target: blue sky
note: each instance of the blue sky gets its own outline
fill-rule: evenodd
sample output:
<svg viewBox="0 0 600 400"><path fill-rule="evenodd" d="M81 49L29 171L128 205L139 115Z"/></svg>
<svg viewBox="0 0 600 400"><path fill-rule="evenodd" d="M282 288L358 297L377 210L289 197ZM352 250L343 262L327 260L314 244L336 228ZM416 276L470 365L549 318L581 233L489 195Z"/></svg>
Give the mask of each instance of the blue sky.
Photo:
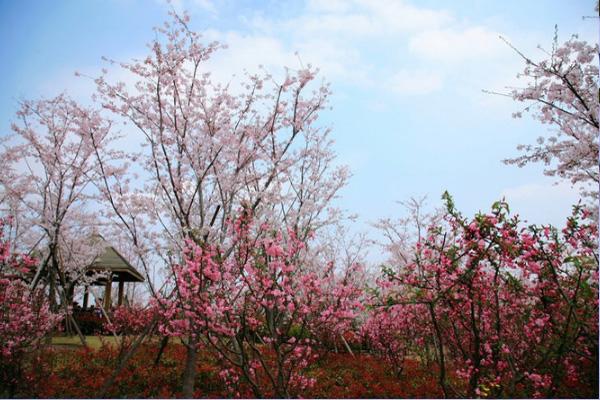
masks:
<svg viewBox="0 0 600 400"><path fill-rule="evenodd" d="M321 75L332 84L331 110L323 114L320 122L332 128L340 163L348 164L354 174L337 204L360 217L361 226L382 217L398 215L402 210L395 201L428 194L431 203L437 204L444 189L453 193L458 207L467 214L488 209L493 201L505 195L516 211L531 222L560 223L569 212L569 205L577 200L576 191L567 184L553 186L554 179L543 176L541 165L522 168L504 165L500 160L516 155L518 143L531 143L549 128L529 119L512 120L511 114L523 107L506 98L484 94L481 89L499 90L519 84L514 76L524 68L521 59L497 37L501 34L533 59L544 56L535 46L550 48L556 23L563 41L575 32L588 41L598 41L598 20L581 18L594 13L594 2L577 0L403 1L319 0L306 2L205 0L177 0L171 4L178 10L189 9L194 30L202 31L208 40L218 39L230 47L216 55L210 65L217 79L226 79L243 68L253 70L260 64L275 72L308 63L321 67ZM0 60L0 136L7 133L19 99L55 95L65 90L77 99L88 99L92 86L73 75L75 69L94 75L102 66L102 55L124 61L145 54L145 45L154 35L151 28L164 20L170 6L159 0L94 0L18 1L0 0Z"/></svg>

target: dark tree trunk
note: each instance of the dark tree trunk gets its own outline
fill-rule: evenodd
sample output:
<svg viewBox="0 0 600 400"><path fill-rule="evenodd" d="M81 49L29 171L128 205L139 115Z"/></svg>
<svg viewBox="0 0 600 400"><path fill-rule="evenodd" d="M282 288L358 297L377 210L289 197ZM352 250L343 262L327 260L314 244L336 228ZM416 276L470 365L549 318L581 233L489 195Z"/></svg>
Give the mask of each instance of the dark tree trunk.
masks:
<svg viewBox="0 0 600 400"><path fill-rule="evenodd" d="M437 355L439 366L439 373L438 382L442 389L445 398L449 398L449 392L448 387L446 381L446 372L444 352L442 337L441 331L438 324L437 318L435 314L434 306L432 303L428 303L428 306L430 315L434 329L437 345Z"/></svg>
<svg viewBox="0 0 600 400"><path fill-rule="evenodd" d="M157 366L159 365L161 358L167 345L169 340L169 336L163 336L160 343L159 350L154 362L154 365Z"/></svg>
<svg viewBox="0 0 600 400"><path fill-rule="evenodd" d="M116 379L127 364L130 358L134 355L138 348L151 331L155 328L157 323L156 317L151 323L147 325L143 332L139 335L119 361L118 365L109 377L104 383L100 389L98 393L97 398L104 398L107 394L110 389L115 383Z"/></svg>
<svg viewBox="0 0 600 400"><path fill-rule="evenodd" d="M193 397L196 372L197 350L197 339L190 337L189 342L187 346L187 353L184 372L183 375L183 385L182 389L184 398L191 398Z"/></svg>

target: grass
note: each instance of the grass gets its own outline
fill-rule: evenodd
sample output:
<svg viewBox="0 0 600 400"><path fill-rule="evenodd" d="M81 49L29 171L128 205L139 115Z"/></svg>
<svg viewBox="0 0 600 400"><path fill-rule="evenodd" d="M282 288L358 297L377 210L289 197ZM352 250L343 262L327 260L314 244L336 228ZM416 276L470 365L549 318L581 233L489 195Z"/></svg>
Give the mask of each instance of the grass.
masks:
<svg viewBox="0 0 600 400"><path fill-rule="evenodd" d="M74 347L81 347L83 346L79 337L80 336L74 335L76 336L52 336L51 344L55 346ZM85 336L87 345L92 349L96 350L100 348L103 342L111 344L116 344L118 339L111 335L101 336L95 335ZM153 336L145 339L145 341L159 341L161 337ZM181 340L178 338L171 338L169 342L181 344Z"/></svg>
<svg viewBox="0 0 600 400"><path fill-rule="evenodd" d="M83 346L79 337L80 336L56 336L52 337L51 344L57 346L75 346L79 347ZM116 342L115 336L85 336L86 342L89 347L95 350L100 348L102 343L101 340L112 344Z"/></svg>

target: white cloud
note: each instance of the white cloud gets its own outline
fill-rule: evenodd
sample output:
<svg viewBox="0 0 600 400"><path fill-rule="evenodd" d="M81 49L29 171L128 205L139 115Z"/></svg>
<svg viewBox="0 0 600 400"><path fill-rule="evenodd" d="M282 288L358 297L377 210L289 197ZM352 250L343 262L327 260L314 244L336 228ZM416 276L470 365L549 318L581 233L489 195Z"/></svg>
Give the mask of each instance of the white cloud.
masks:
<svg viewBox="0 0 600 400"><path fill-rule="evenodd" d="M477 26L462 30L458 30L453 28L423 31L412 37L409 42L409 48L412 53L430 60L446 62L458 62L476 60L482 61L486 59L498 57L505 54L508 48L499 38L499 33L490 30L484 27Z"/></svg>
<svg viewBox="0 0 600 400"><path fill-rule="evenodd" d="M217 80L226 82L230 79L232 75L239 75L244 69L251 73L258 71L259 65L262 65L268 69L275 67L282 68L287 65L291 66L298 65L298 59L294 54L293 50L285 47L281 40L275 37L260 34L256 35L247 35L232 31L222 32L213 30L204 32L204 37L209 40L216 40L227 45L227 49L216 53L209 61L208 65L205 68L211 72Z"/></svg>
<svg viewBox="0 0 600 400"><path fill-rule="evenodd" d="M500 196L505 198L512 210L518 210L522 219L526 219L529 223L546 224L550 223L556 226L563 226L566 221L566 217L570 214L571 206L577 203L579 199L578 190L566 182L561 182L555 185L548 181L544 182L535 182L504 189Z"/></svg>
<svg viewBox="0 0 600 400"><path fill-rule="evenodd" d="M477 96L482 88L496 88L488 83L499 65L498 58L505 54L499 48L510 51L498 38L495 31L484 26L467 26L464 20L459 23L451 13L443 9L428 8L398 0L308 0L300 14L287 18L279 18L260 13L240 17L240 28L204 30L204 36L207 41L216 40L228 45L228 49L215 54L206 67L212 72L215 81L235 84L241 80L242 71L256 72L260 64L277 77L283 73L285 66L295 69L307 64L319 67L322 77L333 83L336 91L341 85L398 95L422 95L435 92L444 87L452 87L444 81L466 79L476 86ZM217 0L173 0L169 5L177 10L203 10L213 16L218 15L222 4ZM166 0L155 0L163 4L168 4ZM466 87L466 91L472 91L473 87ZM473 63L464 63L467 59Z"/></svg>
<svg viewBox="0 0 600 400"><path fill-rule="evenodd" d="M427 8L414 6L403 1L393 0L357 0L356 3L363 7L379 27L387 33L392 32L397 32L418 31L424 29L429 29L442 26L453 22L454 18L449 12L442 9L438 10Z"/></svg>
<svg viewBox="0 0 600 400"><path fill-rule="evenodd" d="M344 0L308 0L308 9L313 11L338 12L343 12L347 11L350 5L348 1Z"/></svg>
<svg viewBox="0 0 600 400"><path fill-rule="evenodd" d="M452 14L446 10L423 7L398 0L308 0L302 14L285 19L268 18L263 13L244 18L246 30L238 39L251 44L259 37L270 37L280 42L278 48L265 51L260 47L254 53L255 63L267 65L273 60L281 61L281 52L291 53L298 51L302 60L318 66L325 78L333 82L373 89L398 95L421 95L438 91L447 79L456 80L464 74L477 82L477 93L482 88L486 88L491 75L480 71L488 71L500 64L499 60L510 51L500 40L496 31L485 26L477 25L470 26L464 21L458 22ZM466 60L478 66L466 66L470 71L464 71ZM232 38L225 36L223 41L227 42Z"/></svg>
<svg viewBox="0 0 600 400"><path fill-rule="evenodd" d="M241 70L256 71L259 65L263 65L266 69L275 74L279 71L283 71L283 67L297 69L309 64L319 68L322 77L329 81L344 82L352 82L352 84L368 85L371 79L370 63L364 60L359 49L340 42L341 37L329 35L312 35L302 38L296 37L288 30L279 31L276 35L275 29L267 28L269 21L260 18L251 20L252 27L261 26L255 31L247 32L210 30L203 32L204 38L208 40L216 40L227 45L227 50L217 53L210 61L215 78L227 81L235 73L239 74Z"/></svg>
<svg viewBox="0 0 600 400"><path fill-rule="evenodd" d="M211 13L216 14L217 14L217 9L211 0L193 0L193 4Z"/></svg>
<svg viewBox="0 0 600 400"><path fill-rule="evenodd" d="M308 0L302 13L287 19L268 18L263 13L242 17L246 30L242 35L246 41L251 42L253 37L271 37L279 40L283 50L290 52L298 51L303 62L307 62L319 67L326 79L334 82L382 89L382 85L376 82L395 73L390 66L396 65L397 61L373 59L370 52L377 51L377 57L393 58L397 57L399 49L406 48L410 35L429 29L440 29L454 21L454 17L447 11L415 6L404 1L393 0ZM256 63L269 64L264 60L278 57L276 53L255 51ZM399 78L396 86L403 92L422 92L423 89L412 88L404 89L410 84ZM433 88L431 83L424 90L430 92ZM223 41L227 42L230 38L225 37ZM435 79L433 85L438 85Z"/></svg>
<svg viewBox="0 0 600 400"><path fill-rule="evenodd" d="M333 1L320 0L308 2L305 13L297 17L282 21L271 21L281 29L292 32L299 37L305 37L315 35L343 35L342 39L347 40L351 38L373 38L442 27L454 20L452 16L448 11L416 7L403 1L393 0L371 0Z"/></svg>

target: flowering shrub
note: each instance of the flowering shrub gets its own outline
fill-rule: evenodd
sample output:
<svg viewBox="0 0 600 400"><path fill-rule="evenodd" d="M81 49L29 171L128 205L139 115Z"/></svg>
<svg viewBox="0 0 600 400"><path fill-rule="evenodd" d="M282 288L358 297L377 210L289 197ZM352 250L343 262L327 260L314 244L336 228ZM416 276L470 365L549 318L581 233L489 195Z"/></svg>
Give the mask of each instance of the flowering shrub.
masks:
<svg viewBox="0 0 600 400"><path fill-rule="evenodd" d="M315 380L315 384L299 392L298 396L308 398L441 398L443 393L436 381L437 367L423 365L419 360L408 357L404 363L404 373L399 379L392 371L389 364L369 354L329 353L314 362L306 372L307 376ZM44 349L36 363L24 371L24 380L28 384L19 386L16 396L34 398L85 398L98 391L113 368L118 349L108 344L98 349ZM107 393L108 398L181 398L182 379L180 373L186 358L186 347L177 343L170 343L165 350L163 358L159 364L153 364L157 349L156 342L149 342L142 346ZM194 398L226 398L231 394L223 379L219 376L221 371L220 363L205 350L199 350ZM555 397L593 397L592 391L582 391L582 385L565 382ZM240 396L247 398L253 397L253 392L247 382L241 382L239 386ZM459 378L451 371L448 380L458 384ZM524 385L515 397L528 397Z"/></svg>
<svg viewBox="0 0 600 400"><path fill-rule="evenodd" d="M388 371L387 365L374 357L364 354L353 357L347 353L325 355L306 372L316 382L313 386L299 392L299 396L311 398L387 398L440 397L440 392L433 378L433 371L421 368L415 361L408 361L406 368L411 371L410 376L399 380ZM97 392L110 372L118 350L112 346L106 345L98 349L56 350L45 349L39 360L41 368L37 370L31 368L26 371L26 379L37 384L21 385L16 395L20 397L40 398L83 398ZM153 342L143 345L106 395L113 398L181 398L181 367L185 364L186 350L184 346L174 343L167 346L161 363L156 366L153 362L157 348ZM219 376L222 371L217 360L206 351L200 350L198 354L198 371L193 398L226 398L230 393L223 379ZM254 395L247 381L239 384L240 396L247 398Z"/></svg>
<svg viewBox="0 0 600 400"><path fill-rule="evenodd" d="M156 311L153 307L143 307L135 305L133 306L119 306L113 309L110 323L105 322L104 328L106 332L114 332L123 335L137 335L141 333L146 326L150 324Z"/></svg>
<svg viewBox="0 0 600 400"><path fill-rule="evenodd" d="M377 307L372 310L362 328L363 334L367 337L369 346L373 353L385 359L394 372L397 377L401 377L407 356L413 354L417 353L417 346L423 344L423 338L427 337L427 326L421 326L418 335L413 334L416 327L422 324L420 320L420 316L427 311L422 307L408 307L404 305L393 305L388 307Z"/></svg>
<svg viewBox="0 0 600 400"><path fill-rule="evenodd" d="M59 317L50 312L47 299L41 291L33 291L18 277L28 272L34 261L28 257L22 257L10 251L10 243L3 240L5 221L0 221L0 390L12 396L16 387L22 376L22 370L29 354L34 352L40 345L43 338L55 325L59 321Z"/></svg>
<svg viewBox="0 0 600 400"><path fill-rule="evenodd" d="M109 344L103 344L99 349L83 348L75 350L56 350L52 353L45 352L47 359L41 385L29 389L25 387L19 395L26 397L59 398L84 398L98 392L107 377L114 367L114 360L118 357L119 349ZM128 365L119 376L107 394L110 398L149 398L153 397L168 398L177 397L180 392L180 367L185 354L183 347L179 345L169 346L161 364L155 365L153 361L156 353L156 347L152 345L143 345ZM209 368L215 376L216 370L213 363ZM61 359L60 363L52 362L52 359ZM212 381L219 381L215 377Z"/></svg>
<svg viewBox="0 0 600 400"><path fill-rule="evenodd" d="M220 376L228 385L234 395L239 395L240 384L248 384L257 397L267 396L288 397L313 385L315 381L304 372L316 359L314 348L316 338L326 330L333 334L341 334L348 330L359 306L358 297L361 292L349 282L337 280L331 267L320 275L314 272L304 271L301 262L305 244L297 239L293 231L289 231L286 241L281 233L274 232L266 225L260 226L259 233L253 233L251 219L248 213L243 213L232 225L232 254L228 258L218 247L189 244L185 264L173 266L177 297L170 301L164 300L165 316L161 331L168 335L187 336L188 349L202 341L208 351L212 351L223 366Z"/></svg>
<svg viewBox="0 0 600 400"><path fill-rule="evenodd" d="M384 295L386 303L402 306L396 314L385 314L369 323L386 324L407 343L428 341L428 335L433 335L440 370L439 383L446 395L512 397L524 392L529 396L554 396L564 380L585 382L592 388L597 375L598 311L598 233L596 224L588 222L586 211L577 206L562 232L548 226L520 228L517 217L509 218L507 204L499 202L494 205L491 214L480 214L471 220L464 219L454 208L451 198L446 196L448 211L445 226L433 226L424 240L417 244L413 262L399 271L386 270L387 279L380 282L380 295ZM452 364L456 374L466 385L451 385L448 381L448 363ZM420 317L414 320L415 307L421 307Z"/></svg>

